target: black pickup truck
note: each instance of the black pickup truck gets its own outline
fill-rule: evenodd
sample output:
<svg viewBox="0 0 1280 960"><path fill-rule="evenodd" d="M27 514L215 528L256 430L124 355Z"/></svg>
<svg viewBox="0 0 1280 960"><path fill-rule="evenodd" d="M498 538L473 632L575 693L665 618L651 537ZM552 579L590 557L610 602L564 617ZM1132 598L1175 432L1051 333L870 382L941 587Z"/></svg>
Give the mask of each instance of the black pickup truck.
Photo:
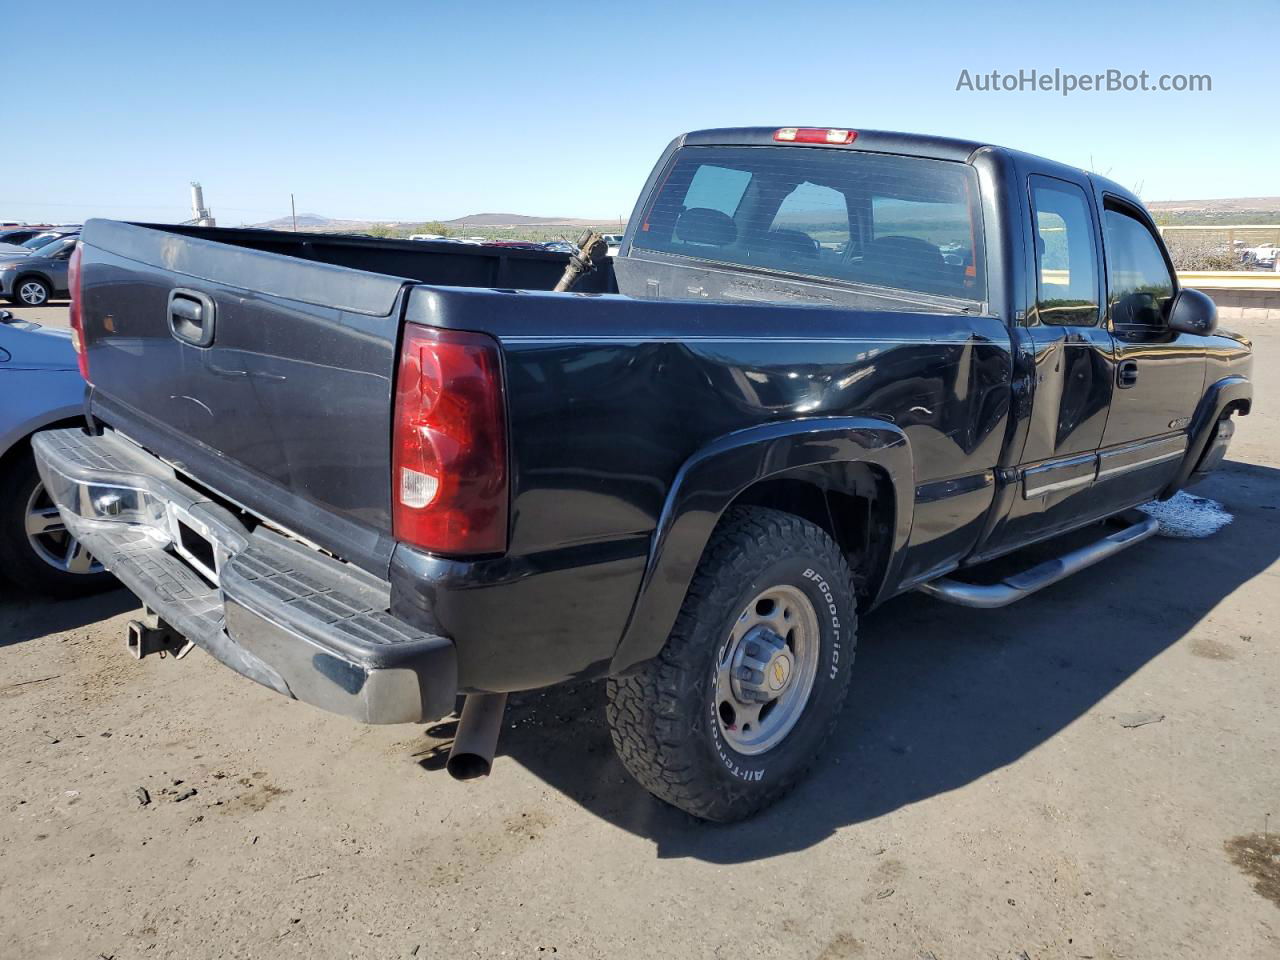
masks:
<svg viewBox="0 0 1280 960"><path fill-rule="evenodd" d="M233 669L288 696L371 723L419 722L448 715L466 693L451 769L463 776L488 771L506 694L580 678L608 677L608 718L622 763L653 794L704 819L734 820L776 799L818 755L847 694L860 612L908 590L979 608L1011 602L1150 535L1155 523L1131 507L1172 494L1216 466L1251 399L1249 342L1218 331L1212 301L1179 285L1154 224L1137 198L1114 182L1034 156L981 142L826 128L704 130L678 137L660 158L636 206L619 252L569 293L552 292L568 257L539 251L95 221L86 224L72 275L72 321L87 389L87 427L37 435L38 466L71 531L145 603L128 639L136 654L200 646ZM994 581L968 568L1089 524L1098 532L1088 544Z"/></svg>

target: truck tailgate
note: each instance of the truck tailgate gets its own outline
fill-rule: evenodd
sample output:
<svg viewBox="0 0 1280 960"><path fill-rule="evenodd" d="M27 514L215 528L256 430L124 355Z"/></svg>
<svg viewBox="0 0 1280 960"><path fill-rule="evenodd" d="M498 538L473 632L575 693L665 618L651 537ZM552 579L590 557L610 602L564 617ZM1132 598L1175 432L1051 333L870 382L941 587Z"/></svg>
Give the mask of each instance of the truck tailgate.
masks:
<svg viewBox="0 0 1280 960"><path fill-rule="evenodd" d="M313 262L114 221L89 221L82 237L82 291L84 338L90 372L92 413L208 488L372 572L385 575L391 551L389 479L392 382L405 279Z"/></svg>

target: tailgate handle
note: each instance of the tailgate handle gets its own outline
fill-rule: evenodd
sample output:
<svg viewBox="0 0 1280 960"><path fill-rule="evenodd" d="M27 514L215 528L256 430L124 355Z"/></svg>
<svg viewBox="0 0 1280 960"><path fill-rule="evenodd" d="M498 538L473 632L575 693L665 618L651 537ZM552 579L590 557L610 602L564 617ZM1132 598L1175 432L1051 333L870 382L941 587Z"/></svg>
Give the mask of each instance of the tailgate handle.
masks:
<svg viewBox="0 0 1280 960"><path fill-rule="evenodd" d="M174 337L179 340L200 347L207 347L212 343L214 334L215 304L209 296L194 290L175 288L168 296L168 325Z"/></svg>

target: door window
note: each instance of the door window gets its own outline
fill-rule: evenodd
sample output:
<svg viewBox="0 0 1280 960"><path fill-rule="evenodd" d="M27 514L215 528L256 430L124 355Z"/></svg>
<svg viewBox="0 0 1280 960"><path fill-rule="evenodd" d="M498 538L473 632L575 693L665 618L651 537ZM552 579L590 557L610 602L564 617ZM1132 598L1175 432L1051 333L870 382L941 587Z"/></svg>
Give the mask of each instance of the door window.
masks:
<svg viewBox="0 0 1280 960"><path fill-rule="evenodd" d="M1037 304L1040 323L1055 325L1096 325L1099 313L1097 255L1092 215L1086 194L1078 185L1048 177L1031 176L1031 185L1036 248Z"/></svg>
<svg viewBox="0 0 1280 960"><path fill-rule="evenodd" d="M1103 215L1108 269L1109 303L1113 329L1118 336L1141 338L1164 335L1167 331L1167 310L1174 291L1173 278L1157 241L1146 225L1134 217L1115 209L1108 208Z"/></svg>

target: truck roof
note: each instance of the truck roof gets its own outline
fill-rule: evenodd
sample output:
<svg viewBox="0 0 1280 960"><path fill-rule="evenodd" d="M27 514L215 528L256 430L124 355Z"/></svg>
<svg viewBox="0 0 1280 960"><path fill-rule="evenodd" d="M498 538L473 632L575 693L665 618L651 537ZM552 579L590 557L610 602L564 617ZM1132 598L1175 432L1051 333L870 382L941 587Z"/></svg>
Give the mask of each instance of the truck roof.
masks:
<svg viewBox="0 0 1280 960"><path fill-rule="evenodd" d="M977 151L983 149L995 150L1013 156L1033 157L1038 161L1072 171L1090 179L1104 191L1126 199L1141 206L1141 200L1127 188L1101 175L1019 150L983 141L892 131L870 130L854 127L831 127L827 125L791 125L819 129L855 130L857 135L852 147L817 144L787 144L793 146L833 149L850 149L880 153L898 153L930 158L966 162ZM733 145L756 146L777 145L774 135L781 128L756 126L704 129L687 133L677 138L673 146L698 145Z"/></svg>
<svg viewBox="0 0 1280 960"><path fill-rule="evenodd" d="M846 128L858 132L853 149L875 152L902 153L953 160L965 160L975 151L988 144L975 141L918 134ZM780 127L738 127L700 130L684 134L677 142L681 145L747 145L752 146L775 145L774 135ZM820 147L825 144L813 144Z"/></svg>

